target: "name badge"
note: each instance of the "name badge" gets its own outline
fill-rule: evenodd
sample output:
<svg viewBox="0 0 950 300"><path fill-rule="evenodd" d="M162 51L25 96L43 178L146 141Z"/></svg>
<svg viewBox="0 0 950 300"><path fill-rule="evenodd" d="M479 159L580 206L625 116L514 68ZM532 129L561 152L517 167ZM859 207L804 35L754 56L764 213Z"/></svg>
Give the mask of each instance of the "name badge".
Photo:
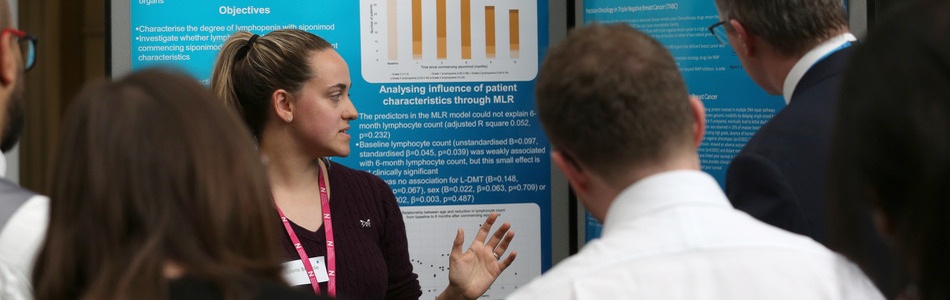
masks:
<svg viewBox="0 0 950 300"><path fill-rule="evenodd" d="M284 278L290 286L295 286L299 285L310 284L310 280L305 267L301 260L294 260L283 263L283 270L282 274ZM326 267L324 256L317 257L313 257L309 258L318 282L327 282L329 278Z"/></svg>

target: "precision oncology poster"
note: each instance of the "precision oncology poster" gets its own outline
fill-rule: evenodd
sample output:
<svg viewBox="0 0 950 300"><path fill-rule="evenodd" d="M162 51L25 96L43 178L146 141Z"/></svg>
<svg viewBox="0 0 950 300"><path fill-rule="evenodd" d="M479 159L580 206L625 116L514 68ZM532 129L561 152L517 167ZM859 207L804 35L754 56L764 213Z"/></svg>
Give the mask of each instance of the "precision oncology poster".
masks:
<svg viewBox="0 0 950 300"><path fill-rule="evenodd" d="M702 170L710 174L724 187L726 170L729 163L755 132L778 111L785 106L782 96L769 96L748 77L731 46L720 44L707 28L720 20L713 0L645 0L636 2L620 0L583 0L583 23L625 23L654 37L672 53L691 95L699 97L705 105L707 122L705 137L699 149ZM588 216L587 227L587 240L599 236L600 225Z"/></svg>
<svg viewBox="0 0 950 300"><path fill-rule="evenodd" d="M466 246L474 237L477 229L489 212L501 212L500 222L510 222L518 234L510 248L521 253L513 265L496 281L486 298L502 298L551 266L550 147L534 112L534 83L542 53L548 43L548 2L519 0L370 0L350 1L230 0L224 1L132 0L130 4L131 44L131 65L134 70L156 65L175 65L208 85L214 60L223 42L237 29L259 34L282 28L294 28L308 31L327 39L349 64L353 86L350 94L361 118L351 123L351 156L334 159L350 167L375 173L391 186L403 211L414 269L419 276L425 298L434 298L447 284L448 254L457 228L466 229Z"/></svg>

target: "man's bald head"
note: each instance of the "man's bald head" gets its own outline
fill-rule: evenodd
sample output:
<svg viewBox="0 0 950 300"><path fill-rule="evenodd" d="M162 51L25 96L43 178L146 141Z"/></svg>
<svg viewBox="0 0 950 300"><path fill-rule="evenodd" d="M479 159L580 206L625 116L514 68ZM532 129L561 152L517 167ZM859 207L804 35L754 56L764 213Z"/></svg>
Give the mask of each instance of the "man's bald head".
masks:
<svg viewBox="0 0 950 300"><path fill-rule="evenodd" d="M2 116L0 120L0 151L6 152L14 147L17 143L24 126L25 106L23 76L24 68L23 63L24 57L20 57L19 46L16 42L18 38L8 35L0 36L3 41L10 41L0 46L0 76L0 112ZM0 29L13 28L11 9L8 0L0 0Z"/></svg>

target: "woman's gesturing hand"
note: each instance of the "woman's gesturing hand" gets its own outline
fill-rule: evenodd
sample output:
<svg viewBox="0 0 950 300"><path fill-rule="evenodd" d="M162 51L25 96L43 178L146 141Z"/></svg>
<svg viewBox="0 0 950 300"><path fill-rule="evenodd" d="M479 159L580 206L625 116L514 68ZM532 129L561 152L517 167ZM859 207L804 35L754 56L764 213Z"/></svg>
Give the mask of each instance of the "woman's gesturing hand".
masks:
<svg viewBox="0 0 950 300"><path fill-rule="evenodd" d="M498 228L487 242L485 241L489 234L491 228L498 217L498 213L491 213L479 230L474 240L467 251L462 252L464 240L464 231L459 228L450 254L449 285L437 299L475 299L485 293L495 280L516 258L517 252L513 250L507 257L503 257L514 235L514 231L510 229L511 225L506 222Z"/></svg>

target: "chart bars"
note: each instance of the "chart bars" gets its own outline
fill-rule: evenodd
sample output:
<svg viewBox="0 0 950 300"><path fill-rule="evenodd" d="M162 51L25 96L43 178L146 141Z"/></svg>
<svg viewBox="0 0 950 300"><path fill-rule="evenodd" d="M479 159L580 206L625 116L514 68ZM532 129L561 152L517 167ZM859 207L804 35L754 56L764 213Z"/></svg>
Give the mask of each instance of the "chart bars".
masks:
<svg viewBox="0 0 950 300"><path fill-rule="evenodd" d="M471 27L471 0L461 0L461 8L460 6L461 14L460 18L461 24L461 59L472 59L472 49L471 40L472 36Z"/></svg>
<svg viewBox="0 0 950 300"><path fill-rule="evenodd" d="M412 24L413 28L412 33L412 49L413 59L422 59L423 55L423 47L422 12L422 0L412 0Z"/></svg>
<svg viewBox="0 0 950 300"><path fill-rule="evenodd" d="M388 39L387 37L388 45L388 60L398 60L398 11L397 0L387 0L387 22L388 26L387 31Z"/></svg>
<svg viewBox="0 0 950 300"><path fill-rule="evenodd" d="M446 18L446 0L436 0L437 22L437 58L444 61L447 57L447 37L446 33L447 29Z"/></svg>
<svg viewBox="0 0 950 300"><path fill-rule="evenodd" d="M448 19L447 0L435 0L435 33L436 59L445 60L449 58ZM469 60L473 58L472 31L472 0L459 0L459 28L461 47L460 59ZM424 45L423 0L411 0L412 50L412 58L416 60L423 60L424 54ZM485 59L496 59L498 52L496 41L497 35L496 6L485 6L484 25ZM387 0L388 60L398 60L399 39L398 34L398 11L397 0ZM519 9L508 9L508 23L509 53L511 59L519 59L521 54L520 13ZM458 47L452 51L459 51Z"/></svg>
<svg viewBox="0 0 950 300"><path fill-rule="evenodd" d="M510 9L509 12L509 30L510 52L510 56L512 59L516 59L520 58L520 52L519 19L519 11L516 9Z"/></svg>
<svg viewBox="0 0 950 300"><path fill-rule="evenodd" d="M495 81L507 79L515 81L530 80L536 76L538 60L538 0L359 0L361 4L360 25L361 56L364 79L370 82L453 82Z"/></svg>
<svg viewBox="0 0 950 300"><path fill-rule="evenodd" d="M486 46L486 58L491 59L496 58L495 21L495 6L485 6L485 24Z"/></svg>

